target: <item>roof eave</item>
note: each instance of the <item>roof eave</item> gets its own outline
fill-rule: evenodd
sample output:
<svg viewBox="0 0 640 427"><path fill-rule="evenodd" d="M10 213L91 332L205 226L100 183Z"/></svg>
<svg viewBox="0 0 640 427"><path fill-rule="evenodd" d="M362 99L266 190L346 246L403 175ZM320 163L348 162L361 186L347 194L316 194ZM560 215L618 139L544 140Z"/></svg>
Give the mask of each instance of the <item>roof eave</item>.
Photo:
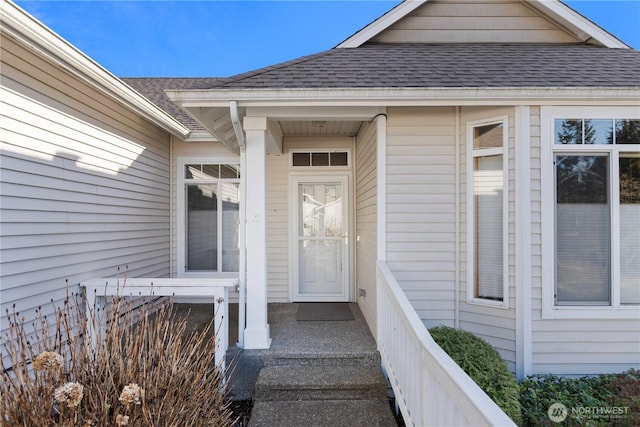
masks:
<svg viewBox="0 0 640 427"><path fill-rule="evenodd" d="M332 88L310 89L306 88L276 89L218 89L212 90L166 91L170 98L184 109L190 109L200 107L228 108L229 101L237 101L240 107L295 106L423 106L446 105L546 105L557 103L600 105L610 104L621 105L637 105L640 101L640 86L628 87L517 87L473 88L463 87L441 88Z"/></svg>
<svg viewBox="0 0 640 427"><path fill-rule="evenodd" d="M0 8L1 31L7 36L26 47L47 61L71 74L76 78L105 94L123 106L148 120L168 132L181 138L186 138L189 134L190 130L133 89L78 49L69 43L14 3L10 1L1 1Z"/></svg>
<svg viewBox="0 0 640 427"><path fill-rule="evenodd" d="M410 1L404 1L386 13L382 16L366 26L347 39L336 46L336 48L357 48L379 34L386 29L430 0L412 0Z"/></svg>
<svg viewBox="0 0 640 427"><path fill-rule="evenodd" d="M557 0L548 1L528 1L527 5L534 8L555 20L585 42L592 40L596 41L604 47L613 48L630 49L631 47L623 42L613 35L562 2Z"/></svg>

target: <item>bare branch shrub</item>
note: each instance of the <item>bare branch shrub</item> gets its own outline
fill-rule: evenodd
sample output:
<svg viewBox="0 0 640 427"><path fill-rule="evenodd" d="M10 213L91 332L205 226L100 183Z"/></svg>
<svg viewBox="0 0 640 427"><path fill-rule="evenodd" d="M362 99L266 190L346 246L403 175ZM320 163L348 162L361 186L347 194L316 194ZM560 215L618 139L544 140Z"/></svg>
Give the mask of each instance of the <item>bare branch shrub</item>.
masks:
<svg viewBox="0 0 640 427"><path fill-rule="evenodd" d="M47 317L38 309L35 323L28 325L16 309L6 313L10 326L2 341L2 374L0 386L0 425L25 426L222 426L232 425L231 412L225 401L224 371L214 361L216 343L215 334L209 334L213 321L204 330L187 333L187 318L175 316L171 300L152 312L146 305L133 311L130 298L113 297L107 311L94 307L85 308L83 295L71 294L61 307L55 307L55 315Z"/></svg>

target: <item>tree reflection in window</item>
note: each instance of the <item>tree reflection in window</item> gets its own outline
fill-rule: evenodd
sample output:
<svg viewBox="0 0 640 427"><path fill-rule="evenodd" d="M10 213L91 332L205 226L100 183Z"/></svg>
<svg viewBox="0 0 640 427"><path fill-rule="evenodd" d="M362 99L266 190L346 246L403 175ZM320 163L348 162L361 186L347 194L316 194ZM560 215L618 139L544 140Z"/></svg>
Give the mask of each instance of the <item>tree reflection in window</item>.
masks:
<svg viewBox="0 0 640 427"><path fill-rule="evenodd" d="M615 144L640 144L640 120L616 120L615 125ZM608 138L613 139L613 131Z"/></svg>
<svg viewBox="0 0 640 427"><path fill-rule="evenodd" d="M607 203L607 156L580 156L558 155L556 159L557 189L557 203Z"/></svg>

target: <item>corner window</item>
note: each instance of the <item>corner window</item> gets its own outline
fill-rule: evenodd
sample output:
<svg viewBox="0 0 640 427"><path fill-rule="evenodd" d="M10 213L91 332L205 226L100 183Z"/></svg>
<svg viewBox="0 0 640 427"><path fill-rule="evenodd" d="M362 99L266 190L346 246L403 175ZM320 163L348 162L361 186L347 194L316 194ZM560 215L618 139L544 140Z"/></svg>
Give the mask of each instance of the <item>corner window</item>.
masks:
<svg viewBox="0 0 640 427"><path fill-rule="evenodd" d="M546 143L550 150L550 168L543 163L543 195L544 215L553 225L553 235L543 239L551 250L546 262L553 272L553 283L544 280L553 291L551 308L575 309L582 307L622 308L640 304L640 120L626 116L622 108L614 112L620 116L612 118L602 112L598 113L589 108L571 108L555 107L544 120L549 120L550 141ZM570 110L573 114L582 110L585 115L561 116ZM552 224L542 224L543 234ZM547 198L553 193L553 202ZM552 185L548 180L548 176L552 177Z"/></svg>
<svg viewBox="0 0 640 427"><path fill-rule="evenodd" d="M237 272L239 268L239 242L240 166L235 163L187 163L181 162L182 175L179 184L180 197L178 201L182 203L183 221L183 234L179 240L179 250L183 256L179 257L182 272Z"/></svg>
<svg viewBox="0 0 640 427"><path fill-rule="evenodd" d="M505 149L507 140L506 127L506 118L496 121L487 123L469 124L467 128L470 157L469 161L471 181L468 189L470 197L469 204L472 217L470 221L469 294L473 300L506 305L507 262L506 221L508 217L506 198L507 190Z"/></svg>

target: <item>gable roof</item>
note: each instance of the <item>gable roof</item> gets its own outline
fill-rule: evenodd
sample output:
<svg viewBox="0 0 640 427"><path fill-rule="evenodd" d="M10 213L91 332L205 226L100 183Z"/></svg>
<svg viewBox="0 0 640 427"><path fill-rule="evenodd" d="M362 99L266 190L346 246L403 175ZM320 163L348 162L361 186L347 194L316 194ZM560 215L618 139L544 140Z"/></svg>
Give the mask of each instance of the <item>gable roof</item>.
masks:
<svg viewBox="0 0 640 427"><path fill-rule="evenodd" d="M563 18L568 23L561 29L562 37L546 38L547 43L513 42L508 33L500 38L506 42L484 42L452 43L447 39L440 43L427 43L428 38L417 37L421 42L407 42L411 37L400 37L404 42L391 42L392 38L377 37L411 13L441 12L437 10L417 9L423 5L448 5L460 3L446 0L406 0L385 15L333 49L223 79L169 79L125 80L161 104L168 112L194 130L207 130L232 150L236 145L231 116L232 104L243 112L250 107L296 107L302 105L317 108L313 114L336 114L343 120L345 110L335 113L339 107L348 107L351 116L372 117L376 107L394 105L475 105L482 102L517 102L598 99L617 102L635 102L640 92L640 53L618 41L607 43L607 33L556 0L524 2L518 0L490 1L499 14L506 3L509 14L516 10L539 33L556 26ZM419 15L412 25L421 25L431 17ZM541 12L531 9L530 4L549 3L554 5L540 6ZM480 5L480 2L460 2L464 7ZM480 19L484 28L495 23ZM583 43L585 37L594 39L597 43ZM554 16L549 23L545 12ZM566 27L575 34L569 37ZM613 49L606 46L626 48Z"/></svg>
<svg viewBox="0 0 640 427"><path fill-rule="evenodd" d="M615 48L630 48L626 44L604 29L571 8L559 0L528 0L523 2L529 7L534 9L550 19L566 31L574 35L579 41L604 47ZM400 4L366 26L336 46L338 48L357 48L370 41L380 34L424 5L435 0L404 0Z"/></svg>

